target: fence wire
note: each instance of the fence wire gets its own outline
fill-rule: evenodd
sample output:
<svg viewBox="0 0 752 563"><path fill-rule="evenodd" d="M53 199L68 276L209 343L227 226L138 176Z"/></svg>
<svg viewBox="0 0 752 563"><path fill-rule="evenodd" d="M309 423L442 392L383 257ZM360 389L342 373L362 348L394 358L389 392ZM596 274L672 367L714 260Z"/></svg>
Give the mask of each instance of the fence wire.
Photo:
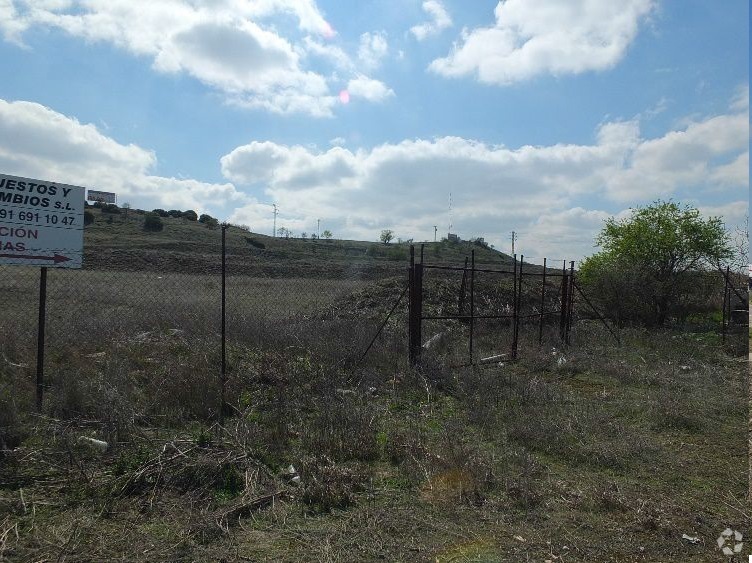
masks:
<svg viewBox="0 0 752 563"><path fill-rule="evenodd" d="M82 269L47 268L45 382L53 382L57 371L77 362L96 362L129 355L143 359L145 377L150 370L183 367L198 355L204 358L195 369L207 369L207 388L220 373L222 265L221 229L217 229L212 241L188 252L183 244L150 252L124 250L87 251ZM331 365L356 365L372 341L371 356L393 360L405 357L406 303L400 304L384 324L386 315L406 285L406 264L394 260L374 266L364 255L364 248L338 241L306 241L303 250L311 259L292 258L277 250L267 250L246 231L230 228L225 256L226 276L226 336L231 370L239 364L238 355L260 351L317 357ZM22 370L30 382L34 380L39 305L40 267L0 265L0 369ZM326 258L344 252L347 260ZM358 261L356 251L365 258Z"/></svg>
<svg viewBox="0 0 752 563"><path fill-rule="evenodd" d="M241 364L237 356L259 350L294 356L313 355L332 365L359 366L367 349L377 368L386 363L396 370L406 361L408 344L408 298L398 300L407 290L408 249L325 240L298 241L298 252L294 257L277 245L270 249L247 232L233 227L228 232L225 256L226 296L226 333L231 371ZM195 369L206 369L207 387L220 372L222 271L221 228L194 243L166 243L150 250L112 247L99 250L87 249L81 269L49 268L47 277L46 364L49 379L75 359L95 362L122 355L145 359L137 364L146 378L151 370L187 368L200 357ZM472 277L469 264L457 263L456 253L449 258L439 246L424 249L423 333L424 357L456 364L512 351L515 265L511 257L477 260ZM40 275L39 267L0 265L0 369L22 370L31 382L35 366ZM540 265L525 264L518 308L519 333L523 348L559 338L562 297L562 273L567 263L549 261L545 286ZM578 322L596 319L575 295L574 334L576 340ZM719 285L718 310L721 306L719 276L709 272L707 283ZM473 351L469 351L470 305L473 309ZM729 314L742 306L728 301Z"/></svg>

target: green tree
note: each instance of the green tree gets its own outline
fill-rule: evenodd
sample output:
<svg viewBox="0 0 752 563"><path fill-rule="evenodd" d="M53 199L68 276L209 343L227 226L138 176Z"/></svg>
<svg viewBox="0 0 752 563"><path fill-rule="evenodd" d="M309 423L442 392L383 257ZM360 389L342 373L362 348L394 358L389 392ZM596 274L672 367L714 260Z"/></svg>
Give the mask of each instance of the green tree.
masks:
<svg viewBox="0 0 752 563"><path fill-rule="evenodd" d="M197 221L198 217L197 213L193 210L187 210L182 213L182 217L190 221Z"/></svg>
<svg viewBox="0 0 752 563"><path fill-rule="evenodd" d="M596 294L611 317L621 321L636 321L653 326L662 326L672 319L680 320L707 301L713 287L703 273L730 256L729 238L720 217L701 218L699 210L688 205L682 206L672 201L659 201L647 206L634 208L630 217L620 220L609 218L595 241L602 248L600 252L584 260L579 270L579 280Z"/></svg>
<svg viewBox="0 0 752 563"><path fill-rule="evenodd" d="M333 235L331 231L328 230L324 230L321 234L321 235L324 239L328 240L332 239Z"/></svg>
<svg viewBox="0 0 752 563"><path fill-rule="evenodd" d="M147 213L144 217L144 222L143 226L144 230L149 231L155 232L162 231L164 226L162 219L158 214L151 212L153 213Z"/></svg>
<svg viewBox="0 0 752 563"><path fill-rule="evenodd" d="M393 240L394 236L394 234L392 230L388 229L384 229L383 231L382 229L380 236L380 240L383 244L387 245Z"/></svg>

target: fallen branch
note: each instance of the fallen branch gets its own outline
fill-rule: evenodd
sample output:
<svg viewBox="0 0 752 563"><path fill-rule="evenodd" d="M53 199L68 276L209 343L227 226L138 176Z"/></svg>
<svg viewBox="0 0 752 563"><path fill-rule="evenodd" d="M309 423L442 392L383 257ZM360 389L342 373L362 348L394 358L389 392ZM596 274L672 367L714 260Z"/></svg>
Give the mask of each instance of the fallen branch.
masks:
<svg viewBox="0 0 752 563"><path fill-rule="evenodd" d="M217 512L215 515L218 525L225 531L229 526L229 522L238 520L246 516L252 512L262 509L271 504L277 499L284 498L288 496L287 490L279 490L277 491L248 500L241 500L233 506Z"/></svg>

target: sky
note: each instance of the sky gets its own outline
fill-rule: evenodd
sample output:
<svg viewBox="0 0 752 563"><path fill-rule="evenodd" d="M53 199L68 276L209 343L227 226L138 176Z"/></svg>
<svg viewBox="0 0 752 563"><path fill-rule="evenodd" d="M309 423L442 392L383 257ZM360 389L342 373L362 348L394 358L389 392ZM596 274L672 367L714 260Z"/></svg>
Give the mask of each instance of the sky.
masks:
<svg viewBox="0 0 752 563"><path fill-rule="evenodd" d="M747 0L472 0L119 0L0 0L0 172L116 192L119 200L137 208L192 209L271 235L274 204L279 208L277 223L297 235L328 229L338 238L377 240L382 229L391 229L398 238L430 241L451 231L464 239L479 237L508 252L512 230L518 233L516 250L531 258L578 259L596 252L593 240L607 217L628 217L629 209L667 198L698 207L706 216L721 215L730 229L744 222L749 200L749 4Z"/></svg>

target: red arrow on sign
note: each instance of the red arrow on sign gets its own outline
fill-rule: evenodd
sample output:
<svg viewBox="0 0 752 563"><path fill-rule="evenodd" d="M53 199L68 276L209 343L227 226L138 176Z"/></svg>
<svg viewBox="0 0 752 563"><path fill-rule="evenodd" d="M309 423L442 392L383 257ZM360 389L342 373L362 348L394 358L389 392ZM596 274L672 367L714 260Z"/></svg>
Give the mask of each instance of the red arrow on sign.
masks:
<svg viewBox="0 0 752 563"><path fill-rule="evenodd" d="M0 258L14 258L34 260L47 260L54 261L55 264L71 260L71 258L62 255L56 254L53 256L37 256L29 255L9 254L0 254Z"/></svg>

